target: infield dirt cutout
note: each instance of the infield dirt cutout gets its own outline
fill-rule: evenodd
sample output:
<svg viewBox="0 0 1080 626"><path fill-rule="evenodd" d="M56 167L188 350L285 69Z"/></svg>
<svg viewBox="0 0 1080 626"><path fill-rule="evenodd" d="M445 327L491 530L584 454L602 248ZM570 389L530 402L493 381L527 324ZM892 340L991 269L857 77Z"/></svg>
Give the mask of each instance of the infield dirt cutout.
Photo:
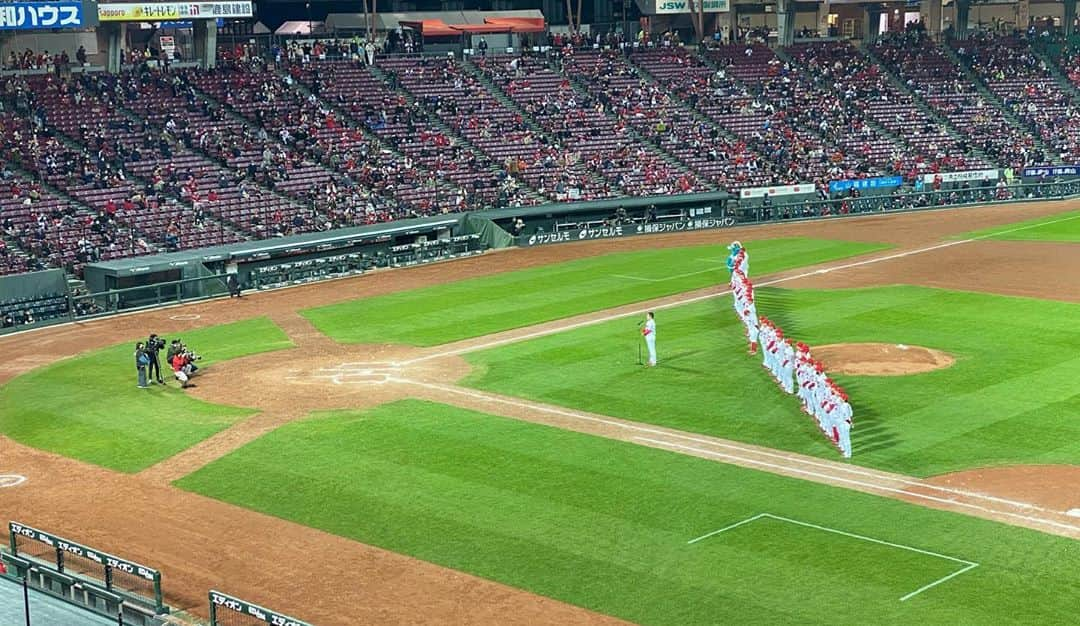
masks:
<svg viewBox="0 0 1080 626"><path fill-rule="evenodd" d="M824 363L827 371L840 374L874 376L900 376L920 373L947 368L955 362L954 358L947 353L929 348L899 344L871 343L846 343L812 347L813 354Z"/></svg>
<svg viewBox="0 0 1080 626"><path fill-rule="evenodd" d="M334 345L329 351L306 342L297 348L217 363L192 379L196 386L188 391L192 395L211 402L242 406L280 415L300 417L312 410L368 407L407 396L399 387L406 381L453 384L469 373L469 365L462 357L451 355L420 361L412 360L424 352L417 348L399 345Z"/></svg>

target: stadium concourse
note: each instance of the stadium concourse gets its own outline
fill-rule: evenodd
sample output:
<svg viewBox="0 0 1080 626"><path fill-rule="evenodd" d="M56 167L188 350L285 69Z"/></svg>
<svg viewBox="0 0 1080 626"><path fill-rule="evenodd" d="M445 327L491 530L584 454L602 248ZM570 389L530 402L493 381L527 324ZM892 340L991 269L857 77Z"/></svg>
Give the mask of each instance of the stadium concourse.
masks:
<svg viewBox="0 0 1080 626"><path fill-rule="evenodd" d="M690 433L657 427L642 436L638 424L468 390L453 383L467 372L459 356L493 344L513 342L620 315L716 295L725 285L430 348L391 346L339 346L325 337L297 314L298 309L563 261L621 251L797 236L891 244L892 250L760 277L760 285L778 281L786 287L841 287L903 283L1080 302L1080 284L1055 278L1080 273L1080 251L1069 245L954 238L961 233L1059 214L1075 206L1070 202L1046 202L751 227L671 236L662 235L514 250L443 264L404 269L222 301L206 302L17 334L0 339L8 358L0 366L0 384L43 364L129 339L150 326L162 333L188 333L199 327L267 315L286 332L297 348L247 364L214 366L195 391L203 399L262 408L263 412L137 474L124 474L37 450L0 436L1 469L26 476L25 483L0 491L0 511L162 568L169 604L199 614L204 613L206 589L227 582L235 593L320 624L447 621L457 623L614 623L618 620L544 597L191 493L171 483L314 410L335 405L330 388L276 385L259 378L261 368L273 370L281 359L299 364L324 362L329 353L404 363L404 369L386 375L408 377L410 384L371 385L349 397L350 406L374 406L400 397L417 397L780 474L1080 539L1080 525L1059 512L1063 502L1080 496L1068 466L1016 468L1011 480L1006 469L924 480L831 462L698 435L693 440L740 451L719 456L706 448L681 444ZM971 491L941 492L959 485ZM312 602L312 598L334 598L334 602Z"/></svg>

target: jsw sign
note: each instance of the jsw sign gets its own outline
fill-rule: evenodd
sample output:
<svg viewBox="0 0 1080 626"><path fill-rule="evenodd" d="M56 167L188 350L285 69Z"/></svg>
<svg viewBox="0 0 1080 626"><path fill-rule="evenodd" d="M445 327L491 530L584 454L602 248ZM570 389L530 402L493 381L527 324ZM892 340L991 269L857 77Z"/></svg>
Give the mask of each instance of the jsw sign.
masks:
<svg viewBox="0 0 1080 626"><path fill-rule="evenodd" d="M664 14L682 14L696 12L700 10L709 13L728 12L730 9L729 0L656 0L655 5L655 14L659 15Z"/></svg>

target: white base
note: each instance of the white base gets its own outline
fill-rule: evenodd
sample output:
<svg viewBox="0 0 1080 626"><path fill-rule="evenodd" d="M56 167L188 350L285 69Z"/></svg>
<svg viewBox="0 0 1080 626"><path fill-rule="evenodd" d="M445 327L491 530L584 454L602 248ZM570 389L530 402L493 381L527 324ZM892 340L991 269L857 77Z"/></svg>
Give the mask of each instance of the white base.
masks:
<svg viewBox="0 0 1080 626"><path fill-rule="evenodd" d="M1075 508L1066 512L1066 515L1073 517L1077 517L1080 518L1080 508Z"/></svg>

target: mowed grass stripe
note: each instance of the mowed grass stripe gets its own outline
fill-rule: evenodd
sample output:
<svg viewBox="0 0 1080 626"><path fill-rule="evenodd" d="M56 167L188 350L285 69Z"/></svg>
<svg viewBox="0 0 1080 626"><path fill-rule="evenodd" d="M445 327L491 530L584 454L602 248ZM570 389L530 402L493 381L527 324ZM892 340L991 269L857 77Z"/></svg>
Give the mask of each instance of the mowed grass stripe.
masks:
<svg viewBox="0 0 1080 626"><path fill-rule="evenodd" d="M789 335L814 345L867 342L921 346L947 351L958 360L950 368L916 375L891 377L835 376L851 395L855 416L853 463L921 477L988 465L1080 462L1080 365L1080 336L1073 329L1080 307L1074 304L915 287L814 291L767 288L758 291L758 311L779 322ZM730 297L665 310L658 314L659 368L645 369L636 365L638 339L634 320L618 320L466 355L474 369L464 383L472 387L618 417L835 459L836 453L799 409L796 398L784 395L759 366L760 358L747 357L742 328L731 310Z"/></svg>
<svg viewBox="0 0 1080 626"><path fill-rule="evenodd" d="M167 386L151 385L149 389L137 389L133 340L33 370L0 387L0 432L20 443L123 472L137 472L179 452L253 413L252 409L219 405L196 400L180 389L164 362L165 352L160 353ZM293 346L285 333L266 317L185 332L181 336L187 345L206 357L198 365L212 368L212 363Z"/></svg>
<svg viewBox="0 0 1080 626"><path fill-rule="evenodd" d="M867 495L590 436L426 402L402 401L363 412L331 412L277 429L176 483L182 488L636 622L650 624L730 623L988 623L1006 615L1021 615L1035 623L1064 623L1073 613L1080 556L1070 540ZM960 568L960 563L772 520L761 520L690 546L688 539L763 512L980 563L979 567L902 603L899 598Z"/></svg>
<svg viewBox="0 0 1080 626"><path fill-rule="evenodd" d="M1080 211L1071 211L1052 216L1038 218L981 230L959 235L954 238L961 239L975 238L984 239L1034 241L1080 242Z"/></svg>
<svg viewBox="0 0 1080 626"><path fill-rule="evenodd" d="M660 249L605 255L512 272L451 282L436 286L309 309L301 313L321 331L342 343L400 343L429 346L470 338L720 284L726 286L729 275L724 264L728 250L723 245ZM886 245L797 238L745 242L750 249L752 269L757 275L841 259L885 249Z"/></svg>

